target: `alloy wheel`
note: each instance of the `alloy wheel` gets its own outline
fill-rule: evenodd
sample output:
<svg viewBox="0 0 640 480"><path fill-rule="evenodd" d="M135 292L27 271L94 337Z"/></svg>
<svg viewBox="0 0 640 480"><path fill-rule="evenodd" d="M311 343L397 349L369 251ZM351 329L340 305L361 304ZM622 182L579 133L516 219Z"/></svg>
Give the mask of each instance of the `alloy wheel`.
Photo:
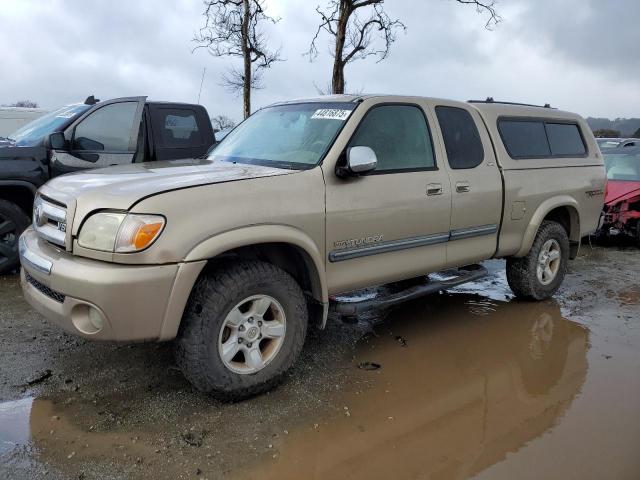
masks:
<svg viewBox="0 0 640 480"><path fill-rule="evenodd" d="M556 277L560 268L561 262L561 251L559 242L554 239L549 239L544 243L538 256L537 270L537 278L542 285L548 285L552 283Z"/></svg>
<svg viewBox="0 0 640 480"><path fill-rule="evenodd" d="M280 350L284 341L286 330L286 317L282 305L272 297L267 295L255 295L247 298L238 303L226 316L218 340L218 353L225 366L231 371L241 374L250 374L258 372L267 366L276 356Z"/></svg>

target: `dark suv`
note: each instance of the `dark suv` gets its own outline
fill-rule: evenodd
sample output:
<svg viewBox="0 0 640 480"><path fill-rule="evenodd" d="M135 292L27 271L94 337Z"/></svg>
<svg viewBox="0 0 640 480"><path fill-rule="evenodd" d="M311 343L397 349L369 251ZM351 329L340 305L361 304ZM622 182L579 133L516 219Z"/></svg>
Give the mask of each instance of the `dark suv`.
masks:
<svg viewBox="0 0 640 480"><path fill-rule="evenodd" d="M205 154L214 142L214 134L207 111L203 106L190 104L146 101L146 97L126 97L101 102L90 96L84 103L65 106L27 124L6 138L0 138L0 273L8 272L18 265L18 237L29 224L36 190L54 176L85 169L140 162L200 157Z"/></svg>

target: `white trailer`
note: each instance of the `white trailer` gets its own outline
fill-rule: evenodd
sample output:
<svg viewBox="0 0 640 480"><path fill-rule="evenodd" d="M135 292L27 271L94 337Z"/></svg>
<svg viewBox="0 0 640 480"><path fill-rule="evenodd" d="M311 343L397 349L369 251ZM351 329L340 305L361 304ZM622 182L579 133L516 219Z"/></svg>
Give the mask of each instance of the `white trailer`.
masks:
<svg viewBox="0 0 640 480"><path fill-rule="evenodd" d="M49 112L49 110L40 108L7 107L6 107L0 107L0 137L6 137L20 128L24 125Z"/></svg>

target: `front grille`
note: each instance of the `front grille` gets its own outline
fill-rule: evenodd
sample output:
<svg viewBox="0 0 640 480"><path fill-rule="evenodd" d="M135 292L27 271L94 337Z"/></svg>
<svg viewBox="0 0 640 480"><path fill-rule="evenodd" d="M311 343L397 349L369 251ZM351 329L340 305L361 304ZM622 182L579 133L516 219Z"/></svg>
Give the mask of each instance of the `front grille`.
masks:
<svg viewBox="0 0 640 480"><path fill-rule="evenodd" d="M43 196L39 196L34 200L33 223L33 227L39 235L46 240L56 245L66 248L67 209L65 205Z"/></svg>
<svg viewBox="0 0 640 480"><path fill-rule="evenodd" d="M25 275L26 281L43 294L48 297L59 303L64 303L65 295L50 288L41 283L25 271Z"/></svg>

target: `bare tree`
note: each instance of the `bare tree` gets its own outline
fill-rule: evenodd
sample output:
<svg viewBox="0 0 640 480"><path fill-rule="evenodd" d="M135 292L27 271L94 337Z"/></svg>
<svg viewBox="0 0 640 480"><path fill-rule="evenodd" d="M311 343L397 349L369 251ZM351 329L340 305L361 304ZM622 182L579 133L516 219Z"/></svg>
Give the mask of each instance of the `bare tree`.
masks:
<svg viewBox="0 0 640 480"><path fill-rule="evenodd" d="M332 94L342 94L345 90L345 68L348 63L355 60L375 56L379 62L387 58L392 44L396 39L396 34L399 30L406 31L406 26L398 19L391 19L385 11L383 7L384 0L330 0L325 8L315 7L321 18L321 22L306 53L312 62L318 55L318 40L322 32L328 33L332 38L334 50L333 54L334 60L331 85ZM484 1L472 0L454 0L461 4L475 5L478 11L488 13L489 17L485 26L489 29L501 20L495 9L495 0ZM367 11L369 15L364 17L359 13Z"/></svg>
<svg viewBox="0 0 640 480"><path fill-rule="evenodd" d="M215 57L229 56L242 58L243 62L241 69L233 68L223 75L222 80L224 85L234 92L238 93L242 92L244 118L248 117L251 112L251 90L261 88L261 77L264 69L268 68L275 62L281 60L279 50L271 51L267 49L267 39L260 26L260 22L267 21L275 23L279 20L269 16L265 13L264 0L205 0L206 9L203 14L205 18L205 24L194 37L194 41L199 44L198 48L205 48Z"/></svg>
<svg viewBox="0 0 640 480"><path fill-rule="evenodd" d="M211 122L214 132L218 132L225 129L234 127L236 124L234 120L224 115L218 115L211 118Z"/></svg>

